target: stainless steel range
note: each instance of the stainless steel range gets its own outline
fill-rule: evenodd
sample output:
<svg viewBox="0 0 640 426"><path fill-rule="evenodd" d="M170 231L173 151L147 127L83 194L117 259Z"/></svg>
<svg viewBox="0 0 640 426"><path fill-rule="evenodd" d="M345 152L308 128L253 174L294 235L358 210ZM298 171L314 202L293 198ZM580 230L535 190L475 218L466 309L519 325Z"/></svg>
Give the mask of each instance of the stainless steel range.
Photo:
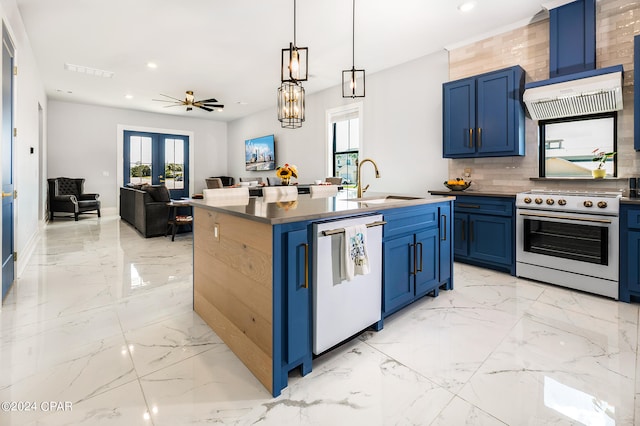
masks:
<svg viewBox="0 0 640 426"><path fill-rule="evenodd" d="M516 195L516 275L618 299L619 217L619 201L621 194L617 192L590 193L575 191L554 191L536 190Z"/></svg>

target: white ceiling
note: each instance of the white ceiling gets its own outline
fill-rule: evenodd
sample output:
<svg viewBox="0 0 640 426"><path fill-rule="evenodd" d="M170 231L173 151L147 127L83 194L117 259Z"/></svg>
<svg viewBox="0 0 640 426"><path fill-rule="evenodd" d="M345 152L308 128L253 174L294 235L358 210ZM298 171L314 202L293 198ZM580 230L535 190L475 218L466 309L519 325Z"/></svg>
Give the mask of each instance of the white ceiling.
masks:
<svg viewBox="0 0 640 426"><path fill-rule="evenodd" d="M293 0L17 0L48 96L53 99L229 121L276 105L276 90L280 83L280 53L293 39ZM524 25L542 11L541 0L477 0L474 11L464 14L456 8L464 0L358 0L356 4L355 65L370 74L481 36L495 33L515 24ZM297 0L297 45L309 48L310 79L304 85L308 94L340 84L342 70L351 68L351 44L352 28L350 0ZM164 94L183 99L186 90L194 90L196 99L216 98L226 106L223 112L208 112L198 109L186 113L184 107L162 108L167 104L152 101ZM65 63L115 72L112 78L102 78L65 71ZM151 61L159 66L151 70L146 64Z"/></svg>

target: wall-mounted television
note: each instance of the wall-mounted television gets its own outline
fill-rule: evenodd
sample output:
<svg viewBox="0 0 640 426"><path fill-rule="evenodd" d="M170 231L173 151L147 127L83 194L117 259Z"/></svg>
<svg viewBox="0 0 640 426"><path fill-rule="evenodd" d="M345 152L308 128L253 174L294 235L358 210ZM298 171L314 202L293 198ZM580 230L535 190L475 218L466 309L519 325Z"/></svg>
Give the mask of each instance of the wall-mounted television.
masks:
<svg viewBox="0 0 640 426"><path fill-rule="evenodd" d="M275 170L275 161L274 134L246 140L245 143L245 163L247 171L256 171Z"/></svg>

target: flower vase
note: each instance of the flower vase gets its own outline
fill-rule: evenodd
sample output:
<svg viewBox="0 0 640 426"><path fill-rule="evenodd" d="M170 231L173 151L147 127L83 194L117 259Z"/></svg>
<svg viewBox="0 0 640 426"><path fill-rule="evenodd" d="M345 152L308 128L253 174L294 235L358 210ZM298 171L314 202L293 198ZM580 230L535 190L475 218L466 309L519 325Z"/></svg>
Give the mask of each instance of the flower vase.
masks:
<svg viewBox="0 0 640 426"><path fill-rule="evenodd" d="M288 186L290 183L290 179L288 178L281 178L281 184L284 186Z"/></svg>
<svg viewBox="0 0 640 426"><path fill-rule="evenodd" d="M594 169L593 171L592 169L592 174L593 178L600 179L604 178L606 175L606 170L604 169Z"/></svg>

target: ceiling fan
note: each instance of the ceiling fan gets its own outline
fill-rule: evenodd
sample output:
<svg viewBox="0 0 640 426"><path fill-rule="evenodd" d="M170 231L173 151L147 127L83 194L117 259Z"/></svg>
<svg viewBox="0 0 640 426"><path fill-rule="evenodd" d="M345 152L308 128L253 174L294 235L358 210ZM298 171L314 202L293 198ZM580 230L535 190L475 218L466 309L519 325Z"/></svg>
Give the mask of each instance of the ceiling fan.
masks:
<svg viewBox="0 0 640 426"><path fill-rule="evenodd" d="M169 96L164 94L159 94L173 100L159 99L153 99L153 101L168 102L172 103L172 105L167 105L164 107L183 106L187 106L186 111L191 111L195 107L203 109L210 112L215 110L220 111L224 108L224 105L217 103L217 99L213 98L201 100L195 100L193 91L188 90L190 91L186 91L186 95L185 99L180 99Z"/></svg>

